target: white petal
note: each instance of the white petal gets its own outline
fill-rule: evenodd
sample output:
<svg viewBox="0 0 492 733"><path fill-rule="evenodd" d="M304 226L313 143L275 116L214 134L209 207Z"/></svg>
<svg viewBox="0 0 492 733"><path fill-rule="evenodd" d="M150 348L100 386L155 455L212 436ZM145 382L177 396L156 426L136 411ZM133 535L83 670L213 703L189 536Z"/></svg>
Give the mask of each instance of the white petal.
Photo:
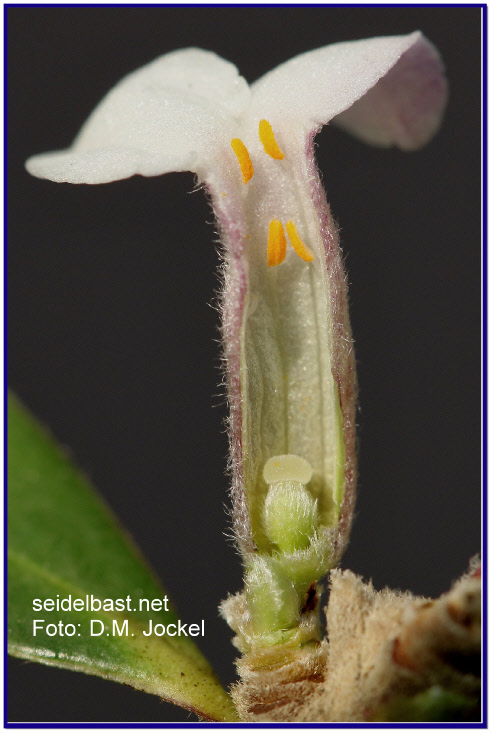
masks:
<svg viewBox="0 0 492 733"><path fill-rule="evenodd" d="M382 145L394 144L404 149L416 148L428 141L439 125L447 94L447 88L439 55L435 49L418 31L406 36L384 37L336 44L297 56L264 76L253 85L253 104L255 117L265 117L278 127L297 119L303 123L306 132L334 119L338 123L367 142Z"/></svg>
<svg viewBox="0 0 492 733"><path fill-rule="evenodd" d="M176 158L172 156L158 155L146 152L119 147L107 147L84 152L78 152L73 148L66 151L58 151L34 156L26 162L26 167L31 175L57 182L99 184L127 178L137 173L144 176L150 176L159 175L167 171L193 169L193 157L189 156L189 166L178 167Z"/></svg>
<svg viewBox="0 0 492 733"><path fill-rule="evenodd" d="M248 86L234 65L209 52L196 49L186 49L165 55L127 76L110 91L90 116L69 150L32 157L25 166L34 176L75 183L101 183L128 177L136 173L151 176L173 171L192 170L202 173L210 168L219 154L218 144L231 139L238 119L249 102L250 94Z"/></svg>
<svg viewBox="0 0 492 733"><path fill-rule="evenodd" d="M443 65L439 54L435 47L421 36L418 41L409 48L389 71L373 88L333 121L365 142L386 147L395 145L404 150L414 150L420 148L430 140L440 126L448 95L447 83L445 78Z"/></svg>

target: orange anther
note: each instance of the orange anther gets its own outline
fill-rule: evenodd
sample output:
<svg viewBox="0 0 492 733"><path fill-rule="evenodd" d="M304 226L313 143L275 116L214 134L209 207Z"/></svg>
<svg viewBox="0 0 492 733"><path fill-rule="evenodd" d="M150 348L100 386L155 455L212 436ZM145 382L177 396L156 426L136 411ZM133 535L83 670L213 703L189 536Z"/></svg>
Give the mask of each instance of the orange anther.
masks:
<svg viewBox="0 0 492 733"><path fill-rule="evenodd" d="M287 243L282 223L277 219L273 219L270 223L268 237L267 260L269 268L270 267L277 265L284 261L286 254Z"/></svg>
<svg viewBox="0 0 492 733"><path fill-rule="evenodd" d="M238 138L231 139L231 146L238 160L240 166L244 184L246 184L253 177L254 171L253 165L247 149L243 142Z"/></svg>
<svg viewBox="0 0 492 733"><path fill-rule="evenodd" d="M280 160L284 159L285 156L277 144L271 125L268 121L263 119L259 124L259 136L264 148L265 152L273 158Z"/></svg>
<svg viewBox="0 0 492 733"><path fill-rule="evenodd" d="M308 263L314 259L314 255L310 248L303 242L292 220L291 220L286 223L286 230L293 248L299 257Z"/></svg>

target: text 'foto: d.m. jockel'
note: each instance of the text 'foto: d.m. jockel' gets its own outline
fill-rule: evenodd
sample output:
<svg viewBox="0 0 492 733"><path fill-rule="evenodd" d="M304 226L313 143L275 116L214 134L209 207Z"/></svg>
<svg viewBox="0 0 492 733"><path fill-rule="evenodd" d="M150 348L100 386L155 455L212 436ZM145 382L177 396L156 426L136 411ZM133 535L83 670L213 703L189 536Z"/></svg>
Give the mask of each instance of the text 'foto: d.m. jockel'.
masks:
<svg viewBox="0 0 492 733"><path fill-rule="evenodd" d="M135 175L154 176L173 171L194 171L210 193L223 247L222 333L230 412L229 429L234 529L245 566L245 591L225 601L221 611L237 635L234 641L244 656L238 667L244 678L265 667L281 663L304 668L304 676L314 675L320 659L317 582L340 559L350 528L356 480L355 433L356 378L353 345L347 306L347 288L336 229L319 178L314 157L314 137L321 127L331 120L370 144L413 150L425 144L439 127L448 92L438 51L418 32L406 36L378 38L332 45L291 59L249 86L233 65L210 52L192 48L169 53L127 76L111 90L88 119L69 150L31 157L26 166L33 175L61 182L100 184Z"/></svg>

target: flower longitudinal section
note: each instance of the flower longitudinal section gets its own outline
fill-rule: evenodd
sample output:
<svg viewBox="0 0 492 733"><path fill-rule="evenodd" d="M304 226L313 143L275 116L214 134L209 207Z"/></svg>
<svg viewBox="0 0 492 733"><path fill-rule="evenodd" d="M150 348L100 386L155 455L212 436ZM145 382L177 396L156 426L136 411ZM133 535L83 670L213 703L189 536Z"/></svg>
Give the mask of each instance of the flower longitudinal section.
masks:
<svg viewBox="0 0 492 733"><path fill-rule="evenodd" d="M418 31L405 36L383 37L330 45L292 58L249 85L234 65L210 52L192 48L168 53L125 77L100 102L68 149L35 156L25 164L32 175L60 182L99 184L138 175L154 176L173 171L194 171L210 193L223 245L223 288L221 304L225 373L230 410L229 429L234 529L246 570L244 592L226 601L221 610L237 635L235 643L256 664L276 665L279 655L307 648L316 649L319 627L316 611L317 582L340 558L349 536L357 476L355 431L357 388L354 349L347 304L347 286L338 235L319 177L314 154L314 137L330 121L371 145L416 150L428 142L439 127L447 99L447 86L439 53Z"/></svg>

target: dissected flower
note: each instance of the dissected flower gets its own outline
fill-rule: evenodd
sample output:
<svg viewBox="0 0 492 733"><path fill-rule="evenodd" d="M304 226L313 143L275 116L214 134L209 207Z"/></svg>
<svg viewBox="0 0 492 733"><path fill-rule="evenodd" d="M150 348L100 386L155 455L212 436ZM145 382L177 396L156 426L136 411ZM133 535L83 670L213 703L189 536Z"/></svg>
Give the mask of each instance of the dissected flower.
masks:
<svg viewBox="0 0 492 733"><path fill-rule="evenodd" d="M71 183L103 183L136 175L153 176L173 171L194 170L211 195L224 249L224 284L222 300L222 324L230 411L230 438L235 532L246 565L246 593L226 603L224 613L238 634L237 645L245 652L282 643L296 647L315 637L316 582L340 557L350 526L356 479L355 434L356 375L344 276L337 234L317 172L312 143L321 126L332 120L368 143L412 150L424 145L439 127L447 93L438 51L418 32L406 36L381 38L337 44L300 55L271 71L250 87L232 64L207 51L188 49L167 54L126 77L111 90L88 119L69 150L32 157L26 167L35 176Z"/></svg>

